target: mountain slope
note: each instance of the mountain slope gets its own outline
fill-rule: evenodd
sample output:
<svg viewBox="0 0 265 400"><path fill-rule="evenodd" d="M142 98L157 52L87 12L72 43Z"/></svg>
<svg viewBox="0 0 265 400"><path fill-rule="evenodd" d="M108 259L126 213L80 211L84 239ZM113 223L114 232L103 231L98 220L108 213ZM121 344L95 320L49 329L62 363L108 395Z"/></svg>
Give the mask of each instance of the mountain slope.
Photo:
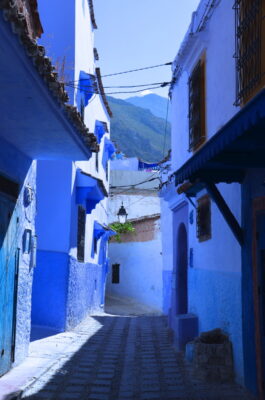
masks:
<svg viewBox="0 0 265 400"><path fill-rule="evenodd" d="M165 119L166 117L168 100L165 98L155 94L147 94L149 95L139 96L130 97L126 99L125 100L125 101L136 106L148 109L154 115L160 118L161 118ZM169 109L168 115L170 118L170 108ZM170 107L170 103L169 102L169 107Z"/></svg>
<svg viewBox="0 0 265 400"><path fill-rule="evenodd" d="M165 135L165 120L164 120L153 115L149 110L137 107L123 100L110 97L107 97L108 101L114 117L111 120L111 139L116 142L119 149L128 157L137 157L145 161L152 162L160 161L164 156L169 148L170 144L170 124L167 124L166 138ZM165 137L165 151L163 155L164 139Z"/></svg>

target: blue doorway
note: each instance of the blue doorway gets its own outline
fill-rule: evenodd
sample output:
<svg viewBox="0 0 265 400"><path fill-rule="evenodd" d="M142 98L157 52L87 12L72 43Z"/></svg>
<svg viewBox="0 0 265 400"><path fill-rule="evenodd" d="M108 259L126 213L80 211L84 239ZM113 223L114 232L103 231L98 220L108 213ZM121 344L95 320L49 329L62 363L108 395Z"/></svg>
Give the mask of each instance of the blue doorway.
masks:
<svg viewBox="0 0 265 400"><path fill-rule="evenodd" d="M259 387L260 392L264 395L265 391L265 214L263 211L261 214L257 214L256 219L256 254L257 270L256 305L256 316L258 320L256 321L256 325L258 328L258 332L256 332L257 360L258 367Z"/></svg>
<svg viewBox="0 0 265 400"><path fill-rule="evenodd" d="M188 310L188 249L187 232L184 223L181 223L178 229L177 240L177 254L176 277L176 315L183 314L187 314Z"/></svg>
<svg viewBox="0 0 265 400"><path fill-rule="evenodd" d="M15 340L15 326L16 304L17 287L18 265L17 234L17 226L18 220L15 214L15 200L10 196L0 193L0 376L6 373L11 367L13 360L14 362Z"/></svg>

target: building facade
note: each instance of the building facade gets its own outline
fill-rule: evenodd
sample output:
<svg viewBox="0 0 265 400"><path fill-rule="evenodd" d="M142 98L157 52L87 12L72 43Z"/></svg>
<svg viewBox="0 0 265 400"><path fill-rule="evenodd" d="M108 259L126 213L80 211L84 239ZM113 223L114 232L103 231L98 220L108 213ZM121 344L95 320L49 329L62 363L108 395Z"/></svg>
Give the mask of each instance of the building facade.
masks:
<svg viewBox="0 0 265 400"><path fill-rule="evenodd" d="M214 1L201 1L173 64L173 77L170 92L172 104L172 172L161 190L165 218L172 227L170 257L168 261L167 286L171 282L170 298L166 293L165 302L170 303L169 318L171 327L174 332L177 345L182 348L200 332L220 328L228 334L233 346L234 367L236 379L262 398L264 394L263 383L264 379L263 332L264 318L263 311L263 279L262 275L264 192L263 178L264 172L264 82L265 66L263 58L265 41L264 21L265 1L252 2L245 0L238 0L233 3Z"/></svg>
<svg viewBox="0 0 265 400"><path fill-rule="evenodd" d="M114 296L129 298L146 306L162 312L162 264L160 218L160 200L158 196L159 176L159 172L151 168L147 168L147 164L139 163L137 158L126 159L111 161L111 184L109 206L109 223L118 222L118 218L117 214L122 204L125 208L128 215L127 219L133 226L134 232L122 233L119 242L114 236L109 245L109 258L110 258L106 292L107 296Z"/></svg>
<svg viewBox="0 0 265 400"><path fill-rule="evenodd" d="M0 223L1 228L0 265L1 287L0 294L0 375L5 374L12 366L21 362L27 354L30 339L31 319L32 284L36 263L36 248L37 244L35 219L36 213L36 170L37 160L85 160L91 157L92 150L97 148L95 138L86 134L84 124L75 125L74 119L78 117L77 109L73 108L70 114L66 103L68 95L54 73L54 68L50 60L45 55L45 49L37 44L36 40L43 32L36 2L27 4L18 0L13 2L6 1L0 3L0 27L2 42L0 52L1 88L0 155Z"/></svg>
<svg viewBox="0 0 265 400"><path fill-rule="evenodd" d="M47 1L39 1L39 7L43 20L44 33L41 41L49 48L49 52L57 67L58 75L70 95L69 109L77 107L88 132L96 137L97 149L90 159L85 160L58 162L42 161L37 164L37 232L38 236L37 265L33 288L33 300L32 313L33 331L44 328L62 331L77 325L87 314L100 309L104 303L104 291L107 267L107 248L108 238L112 233L107 227L107 203L109 182L109 160L115 149L109 137L111 112L108 106L101 81L100 71L97 66L98 54L94 44L94 30L97 29L92 1L76 1L65 4L47 7Z"/></svg>

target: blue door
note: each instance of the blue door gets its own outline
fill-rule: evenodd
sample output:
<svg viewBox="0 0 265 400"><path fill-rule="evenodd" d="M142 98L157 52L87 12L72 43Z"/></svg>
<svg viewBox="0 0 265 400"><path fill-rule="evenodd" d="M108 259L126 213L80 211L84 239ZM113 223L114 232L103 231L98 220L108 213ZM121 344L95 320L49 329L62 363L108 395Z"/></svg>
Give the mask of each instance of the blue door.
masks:
<svg viewBox="0 0 265 400"><path fill-rule="evenodd" d="M18 221L15 214L15 201L11 200L10 197L0 193L0 376L7 372L11 368L14 352L14 334L16 307L16 300L17 262L17 234L16 230Z"/></svg>

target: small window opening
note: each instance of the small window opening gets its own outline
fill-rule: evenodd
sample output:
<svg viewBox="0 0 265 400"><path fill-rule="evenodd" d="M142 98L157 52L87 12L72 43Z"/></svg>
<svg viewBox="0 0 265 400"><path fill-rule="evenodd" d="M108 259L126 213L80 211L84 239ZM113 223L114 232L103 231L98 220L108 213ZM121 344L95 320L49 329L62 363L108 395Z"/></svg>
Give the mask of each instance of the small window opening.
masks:
<svg viewBox="0 0 265 400"><path fill-rule="evenodd" d="M106 179L108 182L109 174L109 164L107 161L106 166Z"/></svg>
<svg viewBox="0 0 265 400"><path fill-rule="evenodd" d="M78 261L84 262L84 258L85 240L85 231L86 215L86 211L84 207L80 206L78 206L78 223L77 242L77 257Z"/></svg>
<svg viewBox="0 0 265 400"><path fill-rule="evenodd" d="M98 153L95 153L95 167L97 172L98 172L99 166L99 157Z"/></svg>
<svg viewBox="0 0 265 400"><path fill-rule="evenodd" d="M81 99L80 108L80 113L82 121L84 122L84 120L85 108L83 99Z"/></svg>
<svg viewBox="0 0 265 400"><path fill-rule="evenodd" d="M97 238L92 239L94 240L94 254L97 254L97 250L98 240Z"/></svg>
<svg viewBox="0 0 265 400"><path fill-rule="evenodd" d="M112 267L112 283L115 284L119 284L120 282L120 264L113 264Z"/></svg>

